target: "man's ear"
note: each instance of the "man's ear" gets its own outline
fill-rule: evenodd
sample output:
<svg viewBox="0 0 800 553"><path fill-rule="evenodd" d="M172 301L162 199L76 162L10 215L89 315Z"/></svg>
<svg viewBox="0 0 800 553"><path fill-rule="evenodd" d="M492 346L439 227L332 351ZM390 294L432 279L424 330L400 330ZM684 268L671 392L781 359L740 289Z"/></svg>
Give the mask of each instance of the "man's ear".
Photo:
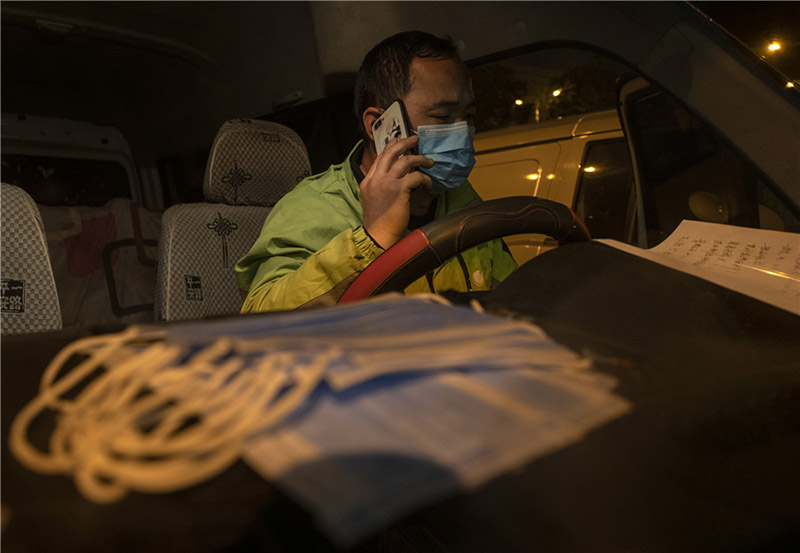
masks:
<svg viewBox="0 0 800 553"><path fill-rule="evenodd" d="M369 107L362 113L362 123L367 136L370 138L371 143L374 143L374 138L372 128L372 126L377 119L383 114L382 110L376 107Z"/></svg>

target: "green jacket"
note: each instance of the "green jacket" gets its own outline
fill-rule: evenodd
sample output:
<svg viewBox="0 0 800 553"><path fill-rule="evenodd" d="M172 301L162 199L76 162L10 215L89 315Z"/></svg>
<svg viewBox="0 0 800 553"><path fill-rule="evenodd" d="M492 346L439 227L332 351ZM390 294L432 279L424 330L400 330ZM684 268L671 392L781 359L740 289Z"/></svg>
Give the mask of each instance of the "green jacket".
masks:
<svg viewBox="0 0 800 553"><path fill-rule="evenodd" d="M365 233L359 184L352 170L350 159L359 147L360 141L342 164L332 166L323 173L306 178L280 200L267 217L259 237L248 253L239 260L235 268L239 287L248 292L242 308L242 313L331 305L335 304L356 276L384 251ZM475 247L448 261L433 272L433 290L488 290L492 285L505 279L517 266L499 238ZM479 197L468 182L456 189L448 190L438 197L435 218L479 201ZM405 289L406 293L432 292L427 277L422 277Z"/></svg>

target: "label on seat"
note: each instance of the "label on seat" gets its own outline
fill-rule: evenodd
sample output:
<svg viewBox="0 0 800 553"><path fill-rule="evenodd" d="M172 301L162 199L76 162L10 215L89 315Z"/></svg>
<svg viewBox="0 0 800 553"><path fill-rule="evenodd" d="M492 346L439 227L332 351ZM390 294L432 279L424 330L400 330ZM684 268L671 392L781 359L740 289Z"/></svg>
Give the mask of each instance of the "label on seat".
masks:
<svg viewBox="0 0 800 553"><path fill-rule="evenodd" d="M3 279L0 285L0 301L2 313L23 313L25 310L25 280Z"/></svg>
<svg viewBox="0 0 800 553"><path fill-rule="evenodd" d="M202 285L200 276L184 275L185 279L186 301L203 301Z"/></svg>

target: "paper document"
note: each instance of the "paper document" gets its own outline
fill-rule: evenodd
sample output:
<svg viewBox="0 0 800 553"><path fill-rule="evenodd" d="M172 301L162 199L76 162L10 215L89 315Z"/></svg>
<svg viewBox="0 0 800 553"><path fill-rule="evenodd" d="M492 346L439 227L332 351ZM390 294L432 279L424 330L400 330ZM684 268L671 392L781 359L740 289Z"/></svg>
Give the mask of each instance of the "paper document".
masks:
<svg viewBox="0 0 800 553"><path fill-rule="evenodd" d="M674 232L658 246L646 250L610 239L602 239L597 241L632 254L704 279L772 305L800 315L800 234L684 220Z"/></svg>

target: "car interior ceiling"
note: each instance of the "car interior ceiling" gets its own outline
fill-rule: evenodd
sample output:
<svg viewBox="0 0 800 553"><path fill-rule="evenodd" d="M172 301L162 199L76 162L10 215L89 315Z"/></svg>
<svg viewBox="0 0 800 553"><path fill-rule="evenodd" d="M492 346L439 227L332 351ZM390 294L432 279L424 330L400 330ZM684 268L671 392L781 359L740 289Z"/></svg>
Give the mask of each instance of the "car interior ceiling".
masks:
<svg viewBox="0 0 800 553"><path fill-rule="evenodd" d="M182 17L186 3L130 4L120 11L112 3L20 2L3 6L2 26L3 112L50 116L113 125L127 137L136 158L148 166L160 159L190 155L208 148L220 122L235 117L256 116L274 111L273 101L292 89L303 89L307 98L322 98L310 26L299 29L291 23L310 19L306 2L260 3L204 3L195 7L191 24ZM282 43L295 45L278 56L240 57L237 49L275 51ZM217 39L219 34L237 37L236 49ZM205 26L216 31L200 34L192 25ZM302 73L293 69L292 64L306 68Z"/></svg>

